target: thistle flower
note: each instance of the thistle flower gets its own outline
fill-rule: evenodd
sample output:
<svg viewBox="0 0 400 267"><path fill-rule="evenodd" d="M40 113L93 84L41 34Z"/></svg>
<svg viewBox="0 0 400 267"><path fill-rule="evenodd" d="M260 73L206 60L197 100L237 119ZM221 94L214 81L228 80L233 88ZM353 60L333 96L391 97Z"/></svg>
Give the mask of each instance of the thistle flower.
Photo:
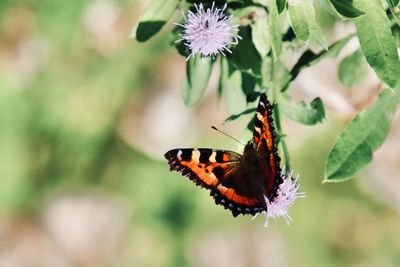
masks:
<svg viewBox="0 0 400 267"><path fill-rule="evenodd" d="M292 206L295 200L300 197L305 197L305 192L298 192L299 187L298 180L299 176L293 179L293 173L288 173L286 174L282 174L283 181L280 185L277 191L275 198L271 201L265 196L264 196L267 206L267 211L265 212L266 216L265 226L268 226L270 218L274 218L283 217L288 225L292 219L288 213L288 209ZM257 214L252 218L254 218L259 214Z"/></svg>
<svg viewBox="0 0 400 267"><path fill-rule="evenodd" d="M196 53L200 53L203 58L210 56L214 58L219 52L225 56L225 51L231 53L231 50L227 46L230 44L237 44L241 37L237 35L238 25L231 25L230 22L232 16L227 16L223 13L227 6L226 3L222 9L214 7L214 3L213 1L211 8L204 9L202 2L199 5L195 4L196 12L188 11L187 17L183 14L185 22L182 26L182 24L174 23L177 25L183 27L183 31L180 35L180 39L176 42L184 41L184 44L190 49L191 53L187 58L194 57Z"/></svg>

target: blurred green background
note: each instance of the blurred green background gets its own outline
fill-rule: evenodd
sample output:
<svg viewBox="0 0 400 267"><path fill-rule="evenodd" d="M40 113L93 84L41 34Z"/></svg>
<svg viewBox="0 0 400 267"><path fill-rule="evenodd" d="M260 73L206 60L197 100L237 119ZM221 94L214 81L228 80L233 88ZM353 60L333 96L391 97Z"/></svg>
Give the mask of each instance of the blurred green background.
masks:
<svg viewBox="0 0 400 267"><path fill-rule="evenodd" d="M195 266L249 266L319 266L400 266L400 222L399 145L395 138L389 138L370 167L353 180L339 184L321 184L325 159L334 139L352 115L334 107L335 99L323 92L316 93L330 99L328 119L323 125L309 128L284 119L284 127L295 171L300 174L301 189L308 197L298 200L289 212L294 221L288 227L283 220L272 221L267 229L263 227L264 216L233 218L229 212L214 204L207 192L198 188L177 173L170 173L162 156L167 149L184 146L211 147L239 150L231 140L210 130L209 125L218 125L231 114L224 105L216 102L217 73L211 80L207 93L196 108L185 108L181 102L180 90L185 72L184 59L168 46L167 38L171 25L147 44L140 44L128 38L131 28L149 1L121 0L69 0L0 0L0 267L39 266ZM243 120L221 127L232 135L241 136L247 121ZM309 97L300 90L314 76L312 72L304 74L294 86L295 95ZM319 71L335 73L335 61L328 61L328 65L316 65L315 72ZM344 91L341 99L351 98L358 105L360 95ZM390 136L396 136L400 130L394 127Z"/></svg>

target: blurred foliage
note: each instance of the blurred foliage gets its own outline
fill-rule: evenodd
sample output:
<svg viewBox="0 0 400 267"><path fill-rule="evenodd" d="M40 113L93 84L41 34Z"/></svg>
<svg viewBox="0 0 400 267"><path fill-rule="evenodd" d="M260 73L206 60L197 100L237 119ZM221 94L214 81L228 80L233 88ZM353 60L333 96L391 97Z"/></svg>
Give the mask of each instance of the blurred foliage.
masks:
<svg viewBox="0 0 400 267"><path fill-rule="evenodd" d="M85 25L88 9L94 1L72 0L67 2L48 0L1 0L0 7L0 217L22 217L34 219L40 216L46 197L66 191L79 191L88 194L94 190L101 190L122 199L133 215L126 230L122 248L114 257L119 259L118 264L106 264L103 266L205 266L193 256L203 253L198 244L205 241L214 256L208 262L221 257L224 248L231 254L225 266L232 266L236 257L230 246L243 241L256 231L256 248L270 241L271 233L277 233L285 240L283 254L287 266L397 266L400 259L400 237L398 229L399 216L395 211L360 188L355 181L327 186L320 185L324 161L329 151L327 144L339 134L335 122L315 131L314 137L303 144L293 156L293 164L302 176L302 188L309 196L301 200L289 211L295 222L289 227L280 221L264 230L260 221L251 221L249 217L232 218L229 213L214 205L207 192L199 190L176 173L169 174L166 162L149 158L144 152L130 146L120 137L121 118L131 106L139 107L157 90L156 81L159 74L153 70L160 59L170 52L165 41L167 32L144 45L128 40L131 25L144 5L141 1L110 1L120 12L114 29L121 36L108 35L94 36ZM241 236L225 247L213 247L213 237L222 233L226 238L241 232ZM114 38L117 44L103 43ZM10 248L2 245L0 254ZM271 266L267 257L264 266Z"/></svg>

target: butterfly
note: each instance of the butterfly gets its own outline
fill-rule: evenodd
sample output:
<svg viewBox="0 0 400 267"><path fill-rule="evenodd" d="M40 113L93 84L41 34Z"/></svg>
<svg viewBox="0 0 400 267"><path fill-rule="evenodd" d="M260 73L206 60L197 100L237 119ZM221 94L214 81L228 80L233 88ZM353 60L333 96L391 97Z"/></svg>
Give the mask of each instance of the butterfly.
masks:
<svg viewBox="0 0 400 267"><path fill-rule="evenodd" d="M254 120L253 138L245 145L243 155L227 150L221 150L206 148L181 148L173 149L165 153L165 157L168 161L171 171L177 171L191 180L197 185L210 190L210 195L214 198L216 205L221 205L230 210L235 218L239 214L248 214L255 215L263 212L267 213L268 207L278 195L280 186L284 183L285 177L280 166L280 159L277 149L277 138L273 121L273 106L268 100L265 93L261 94ZM299 186L295 186L295 192Z"/></svg>

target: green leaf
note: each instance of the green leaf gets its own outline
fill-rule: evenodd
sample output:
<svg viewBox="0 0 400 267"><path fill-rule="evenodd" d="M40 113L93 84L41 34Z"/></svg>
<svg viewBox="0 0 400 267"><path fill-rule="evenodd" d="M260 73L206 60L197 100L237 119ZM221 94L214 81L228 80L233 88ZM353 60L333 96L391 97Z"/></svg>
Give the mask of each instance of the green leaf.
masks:
<svg viewBox="0 0 400 267"><path fill-rule="evenodd" d="M386 15L384 10L379 0L353 0L356 7L364 11L366 14L355 19L356 28L362 50L369 64L374 70L379 78L384 82L388 84L391 88L395 88L400 79L400 63L395 40L392 34L390 26L390 22Z"/></svg>
<svg viewBox="0 0 400 267"><path fill-rule="evenodd" d="M256 20L252 25L251 23L252 33L252 40L254 45L261 57L265 57L271 49L270 44L268 29L268 20L265 18L261 18Z"/></svg>
<svg viewBox="0 0 400 267"><path fill-rule="evenodd" d="M228 117L224 122L225 123L233 121L241 117L246 115L253 114L256 112L257 108L250 108L238 114L235 114Z"/></svg>
<svg viewBox="0 0 400 267"><path fill-rule="evenodd" d="M287 1L285 0L276 0L276 4L277 8L279 14L283 12L286 6Z"/></svg>
<svg viewBox="0 0 400 267"><path fill-rule="evenodd" d="M199 100L203 94L208 84L209 79L211 74L212 67L214 63L213 59L207 58L203 58L202 59L200 55L196 55L195 57L187 61L186 68L186 74L185 85L183 91L183 99L186 106L192 106L196 104Z"/></svg>
<svg viewBox="0 0 400 267"><path fill-rule="evenodd" d="M310 33L308 24L305 10L304 9L305 7L302 0L301 2L295 5L293 5L289 4L288 7L289 15L292 27L295 34L297 38L301 40L306 42L309 39Z"/></svg>
<svg viewBox="0 0 400 267"><path fill-rule="evenodd" d="M268 6L270 0L252 0L253 3L261 5L265 7L269 7Z"/></svg>
<svg viewBox="0 0 400 267"><path fill-rule="evenodd" d="M366 77L368 73L368 69L366 67L365 60L363 56L362 51L359 49L352 54L344 58L341 62L339 66L338 73L339 78L343 85L348 86L346 87L351 87L358 84L363 81Z"/></svg>
<svg viewBox="0 0 400 267"><path fill-rule="evenodd" d="M253 6L245 6L247 7L239 8L235 9L231 14L233 17L239 17L237 18L246 17L250 15L259 11L259 7Z"/></svg>
<svg viewBox="0 0 400 267"><path fill-rule="evenodd" d="M291 80L290 81L294 80L302 69L313 65L317 63L323 59L329 57L336 57L342 49L353 36L355 35L351 34L334 43L328 47L328 50L324 50L317 54L310 50L305 51L301 56L296 64L295 64L290 72L291 76ZM288 86L288 82L284 87L283 85L283 90L286 90Z"/></svg>
<svg viewBox="0 0 400 267"><path fill-rule="evenodd" d="M133 28L130 36L140 42L144 42L152 37L161 30L161 29L171 17L174 13L178 5L179 0L152 0L149 6L145 12L141 15L136 23Z"/></svg>
<svg viewBox="0 0 400 267"><path fill-rule="evenodd" d="M267 88L275 88L280 91L290 82L291 76L288 69L285 66L281 61L277 60L278 61L273 61L273 66L271 66L271 62L269 67L267 62L271 60L264 60L266 61L263 70L265 70L265 75L262 76L262 86L266 87Z"/></svg>
<svg viewBox="0 0 400 267"><path fill-rule="evenodd" d="M387 135L390 127L390 123L398 105L400 100L400 90L394 91L387 89L381 93L377 102L371 107L358 114L344 130L335 142L326 162L324 182L339 182L350 178L367 165L372 159L374 151L381 146Z"/></svg>
<svg viewBox="0 0 400 267"><path fill-rule="evenodd" d="M261 63L261 58L259 54L252 41L251 30L249 26L245 27L239 27L239 34L242 38L236 46L232 49L232 54L228 55L228 59L232 61L236 66L242 70L247 71L251 71L255 75L260 75Z"/></svg>
<svg viewBox="0 0 400 267"><path fill-rule="evenodd" d="M354 1L350 0L330 0L333 5L338 12L345 17L350 18L355 18L365 14L364 12L354 7L352 2Z"/></svg>
<svg viewBox="0 0 400 267"><path fill-rule="evenodd" d="M335 17L339 19L347 19L339 13L338 12L335 8L333 4L332 4L330 0L315 0L315 2L319 5L325 10L331 14Z"/></svg>
<svg viewBox="0 0 400 267"><path fill-rule="evenodd" d="M301 0L295 5L289 4L289 14L292 26L297 38L304 41L315 45L319 45L326 49L327 47L326 40L321 28L317 22L315 18L315 11L312 2L309 0Z"/></svg>
<svg viewBox="0 0 400 267"><path fill-rule="evenodd" d="M282 47L282 19L278 12L276 1L271 1L271 3L269 7L269 26L268 24L269 33L274 60L278 59L281 53Z"/></svg>
<svg viewBox="0 0 400 267"><path fill-rule="evenodd" d="M168 38L168 42L171 46L175 46L176 49L179 54L184 57L187 58L191 55L191 52L189 48L185 43L186 42L182 41L177 42L178 39L181 39L179 35L180 35L181 31L182 30L177 27L175 27L169 34L167 38Z"/></svg>
<svg viewBox="0 0 400 267"><path fill-rule="evenodd" d="M316 0L317 5L318 4L324 9L337 18L344 20L348 18L354 18L360 16L364 14L364 12L356 8L353 4L353 0Z"/></svg>
<svg viewBox="0 0 400 267"><path fill-rule="evenodd" d="M386 0L387 4L388 2L389 7L393 9L394 8L398 6L400 2L400 0Z"/></svg>
<svg viewBox="0 0 400 267"><path fill-rule="evenodd" d="M221 92L223 92L230 112L240 112L246 108L246 96L242 89L242 75L239 69L234 66L228 62L227 58L221 58L221 66L220 87Z"/></svg>
<svg viewBox="0 0 400 267"><path fill-rule="evenodd" d="M307 125L313 125L322 122L325 118L325 111L324 106L322 101L319 97L315 99L308 105L302 101L298 103L293 102L288 96L282 95L279 101L281 105L282 111L290 118L300 123Z"/></svg>
<svg viewBox="0 0 400 267"><path fill-rule="evenodd" d="M307 21L309 26L310 34L309 43L314 44L312 45L317 45L322 46L327 51L328 47L326 39L320 26L316 20L315 15L315 11L313 6L313 2L309 0L302 0L305 1L305 7L306 15L308 19Z"/></svg>

